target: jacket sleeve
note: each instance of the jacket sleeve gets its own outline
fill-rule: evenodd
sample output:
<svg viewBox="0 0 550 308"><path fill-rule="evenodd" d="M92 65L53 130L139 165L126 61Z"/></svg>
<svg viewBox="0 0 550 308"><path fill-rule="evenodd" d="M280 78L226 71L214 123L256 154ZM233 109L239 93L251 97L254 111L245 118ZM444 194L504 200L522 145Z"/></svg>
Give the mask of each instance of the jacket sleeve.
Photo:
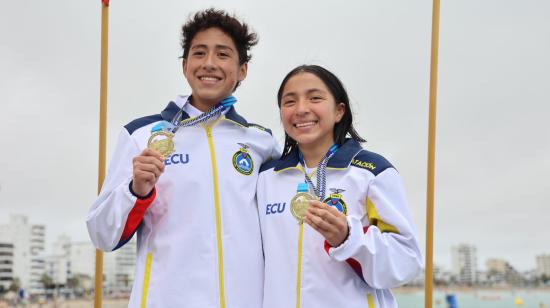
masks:
<svg viewBox="0 0 550 308"><path fill-rule="evenodd" d="M330 247L325 241L325 248L330 256L339 261L346 261L366 283L375 289L387 289L399 286L415 278L422 269L422 259L416 236L416 231L411 219L402 182L399 175L395 169L392 167L385 170L373 178L369 185L365 202L367 216L361 217L348 216L349 234L348 239L338 247Z"/></svg>
<svg viewBox="0 0 550 308"><path fill-rule="evenodd" d="M139 148L126 129L123 129L119 135L118 142L100 193L88 213L86 220L89 235L92 241L97 248L104 251L111 251L122 246L130 239L137 229L142 220L146 210L153 201L156 195L155 189L146 197L142 199L136 197L130 190L130 185L132 178L132 159L140 153Z"/></svg>

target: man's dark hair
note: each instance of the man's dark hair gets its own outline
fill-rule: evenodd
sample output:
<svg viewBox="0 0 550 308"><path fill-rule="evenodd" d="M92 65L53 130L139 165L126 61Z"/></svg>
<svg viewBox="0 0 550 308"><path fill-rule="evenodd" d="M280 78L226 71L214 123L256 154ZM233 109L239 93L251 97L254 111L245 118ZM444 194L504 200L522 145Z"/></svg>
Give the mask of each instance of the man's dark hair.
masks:
<svg viewBox="0 0 550 308"><path fill-rule="evenodd" d="M230 37L231 37L237 49L240 65L244 64L250 61L251 57L249 53L250 48L258 43L258 35L250 30L247 24L238 20L234 15L230 15L225 11L212 8L206 10L197 12L191 19L182 26L182 38L181 45L183 49L183 59L187 59L192 40L198 32L211 28L218 28Z"/></svg>
<svg viewBox="0 0 550 308"><path fill-rule="evenodd" d="M336 104L343 103L345 107L345 111L341 120L335 124L333 131L334 137L334 142L340 146L345 143L347 135L358 142L366 142L357 132L353 126L353 121L348 94L339 78L323 67L316 65L300 65L289 72L283 80L279 88L277 96L279 109L281 106L281 101L285 85L290 78L301 73L310 73L318 77L326 86L334 98ZM285 143L283 151L283 157L289 154L297 146L297 142L293 139L285 132Z"/></svg>

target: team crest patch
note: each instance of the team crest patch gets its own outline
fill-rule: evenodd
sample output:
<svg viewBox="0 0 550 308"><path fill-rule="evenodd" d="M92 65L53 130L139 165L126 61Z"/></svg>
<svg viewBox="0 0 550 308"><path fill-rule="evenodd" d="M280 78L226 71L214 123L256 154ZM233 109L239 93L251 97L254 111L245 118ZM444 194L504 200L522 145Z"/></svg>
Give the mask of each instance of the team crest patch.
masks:
<svg viewBox="0 0 550 308"><path fill-rule="evenodd" d="M254 164L251 156L248 150L249 146L242 143L238 143L240 149L233 155L232 160L233 165L236 170L241 174L248 175L252 174L254 168Z"/></svg>
<svg viewBox="0 0 550 308"><path fill-rule="evenodd" d="M348 213L347 212L347 207L340 193L345 191L344 189L340 189L330 188L330 189L333 193L329 195L330 196L323 200L323 203L335 208L340 212L344 214Z"/></svg>

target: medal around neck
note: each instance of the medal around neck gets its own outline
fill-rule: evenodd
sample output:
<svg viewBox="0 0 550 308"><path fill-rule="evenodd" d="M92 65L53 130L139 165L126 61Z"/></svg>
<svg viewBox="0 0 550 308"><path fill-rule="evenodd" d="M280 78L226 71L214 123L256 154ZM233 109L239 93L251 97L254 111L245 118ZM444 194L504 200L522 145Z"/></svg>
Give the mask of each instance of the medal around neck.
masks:
<svg viewBox="0 0 550 308"><path fill-rule="evenodd" d="M309 208L309 203L308 201L317 199L313 195L309 193L309 185L306 183L299 183L297 187L297 192L290 202L292 215L296 218L299 224L302 224L305 217L307 213L307 209Z"/></svg>
<svg viewBox="0 0 550 308"><path fill-rule="evenodd" d="M174 134L166 130L164 123L160 123L154 127L151 132L152 133L148 140L147 147L158 152L165 157L167 157L172 154L175 150L175 146L173 140Z"/></svg>

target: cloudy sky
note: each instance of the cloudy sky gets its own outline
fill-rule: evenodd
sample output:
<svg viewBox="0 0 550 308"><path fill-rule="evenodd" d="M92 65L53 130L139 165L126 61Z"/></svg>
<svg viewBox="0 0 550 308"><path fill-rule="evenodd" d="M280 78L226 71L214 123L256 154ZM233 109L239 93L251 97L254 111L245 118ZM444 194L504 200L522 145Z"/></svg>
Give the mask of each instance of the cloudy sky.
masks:
<svg viewBox="0 0 550 308"><path fill-rule="evenodd" d="M112 152L120 127L134 118L159 112L170 99L190 91L181 73L179 28L192 12L213 6L237 13L259 33L260 43L254 49L247 79L236 93L239 112L253 121L269 127L283 140L276 104L276 91L284 75L292 68L303 63L324 65L339 76L345 84L352 99L357 128L368 141L366 147L384 155L397 166L404 178L421 245L425 246L426 169L431 1L269 1L176 1L112 0L110 11L109 103L108 112L108 158ZM458 0L442 2L441 22L436 181L435 263L450 267L450 247L462 242L477 245L480 267L489 256L503 258L522 271L535 268L535 254L550 253L550 180L550 10L550 2L542 0ZM12 214L27 214L33 223L46 224L49 244L63 232L76 240L87 240L84 216L96 196L97 182L100 35L100 0L78 1L0 0L0 146L0 223L6 223Z"/></svg>

